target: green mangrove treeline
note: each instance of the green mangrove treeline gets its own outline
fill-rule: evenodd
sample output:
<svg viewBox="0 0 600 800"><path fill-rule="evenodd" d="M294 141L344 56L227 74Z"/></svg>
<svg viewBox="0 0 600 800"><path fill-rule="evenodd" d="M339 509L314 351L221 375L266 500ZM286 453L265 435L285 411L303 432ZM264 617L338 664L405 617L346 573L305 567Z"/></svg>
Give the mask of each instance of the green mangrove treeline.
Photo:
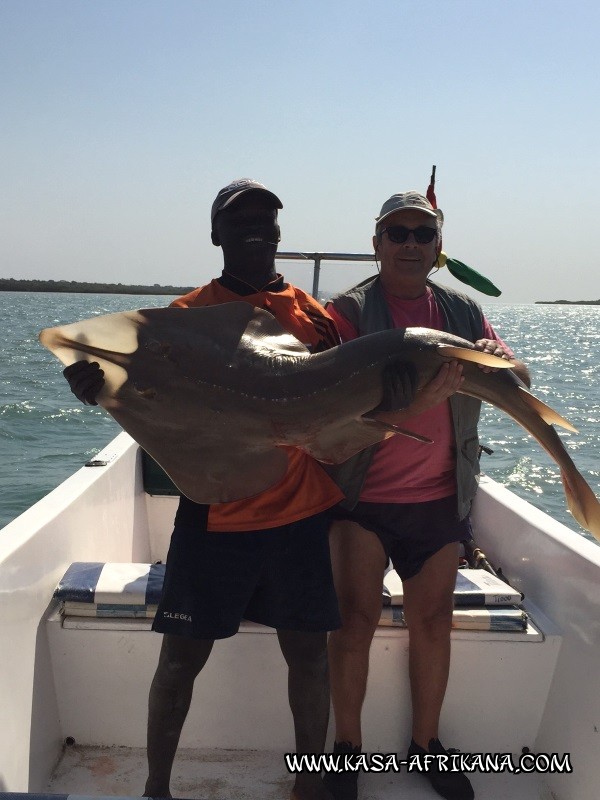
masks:
<svg viewBox="0 0 600 800"><path fill-rule="evenodd" d="M546 304L569 305L600 305L600 299L598 300L588 300L570 301L566 300L546 301L536 301L536 304Z"/></svg>
<svg viewBox="0 0 600 800"><path fill-rule="evenodd" d="M122 284L123 283L113 284L57 280L59 281L30 279L26 280L10 278L6 279L0 278L0 291L45 292L80 293L134 294L139 295L155 295L159 294L174 295L186 294L194 288L190 286L185 287L168 285L164 286L157 284L151 286Z"/></svg>

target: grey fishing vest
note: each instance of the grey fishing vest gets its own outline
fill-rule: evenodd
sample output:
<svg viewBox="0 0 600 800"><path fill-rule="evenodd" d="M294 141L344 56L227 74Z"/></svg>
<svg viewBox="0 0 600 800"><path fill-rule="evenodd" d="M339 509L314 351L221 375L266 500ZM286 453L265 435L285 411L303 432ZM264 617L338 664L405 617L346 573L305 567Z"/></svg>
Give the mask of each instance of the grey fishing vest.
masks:
<svg viewBox="0 0 600 800"><path fill-rule="evenodd" d="M456 483L459 519L463 519L469 512L478 486L479 466L479 442L477 428L481 403L476 399L455 393L450 399L456 446ZM333 298L331 303L354 327L360 336L392 328L393 324L378 275L366 280L344 293ZM444 318L444 330L473 342L483 337L483 313L480 306L466 295L428 281L428 285ZM334 467L327 467L327 471L347 496L341 505L352 509L358 501L376 445L361 452L342 464Z"/></svg>

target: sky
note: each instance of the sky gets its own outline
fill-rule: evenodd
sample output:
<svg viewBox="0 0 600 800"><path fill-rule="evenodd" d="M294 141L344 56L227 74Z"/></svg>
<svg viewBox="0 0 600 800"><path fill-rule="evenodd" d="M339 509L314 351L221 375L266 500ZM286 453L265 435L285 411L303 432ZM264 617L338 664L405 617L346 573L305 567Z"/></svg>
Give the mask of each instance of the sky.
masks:
<svg viewBox="0 0 600 800"><path fill-rule="evenodd" d="M412 188L425 192L433 163L437 166L436 195L445 215L444 251L488 276L504 291L498 302L600 299L600 258L597 247L600 107L599 5L596 1L480 0L218 0L0 0L0 277L198 286L221 273L221 252L210 242L210 207L218 190L237 177L255 177L283 199L281 250L370 253L375 216L389 195ZM321 288L337 292L374 272L373 265L322 267ZM308 290L312 284L311 270L289 262L280 262L286 278ZM463 288L442 269L438 281Z"/></svg>

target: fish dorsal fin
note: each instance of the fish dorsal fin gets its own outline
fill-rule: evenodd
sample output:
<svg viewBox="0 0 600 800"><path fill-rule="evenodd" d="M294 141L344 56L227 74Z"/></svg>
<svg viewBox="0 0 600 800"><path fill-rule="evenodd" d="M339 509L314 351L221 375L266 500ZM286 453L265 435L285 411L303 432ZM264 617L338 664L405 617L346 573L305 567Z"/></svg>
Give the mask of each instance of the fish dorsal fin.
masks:
<svg viewBox="0 0 600 800"><path fill-rule="evenodd" d="M309 355L309 349L291 334L285 330L275 317L269 311L254 307L243 335L251 337L262 347L270 349L280 355L290 355L294 356ZM248 306L246 303L235 302L227 305L231 308L235 306ZM246 309L240 307L239 314L246 316Z"/></svg>
<svg viewBox="0 0 600 800"><path fill-rule="evenodd" d="M510 369L514 367L514 363L482 351L454 346L441 343L436 346L441 355L445 357L474 362L489 367L501 369Z"/></svg>
<svg viewBox="0 0 600 800"><path fill-rule="evenodd" d="M557 425L574 433L578 433L578 430L555 410L548 406L532 394L522 385L517 387L521 394L521 398L533 409L538 413L547 424Z"/></svg>

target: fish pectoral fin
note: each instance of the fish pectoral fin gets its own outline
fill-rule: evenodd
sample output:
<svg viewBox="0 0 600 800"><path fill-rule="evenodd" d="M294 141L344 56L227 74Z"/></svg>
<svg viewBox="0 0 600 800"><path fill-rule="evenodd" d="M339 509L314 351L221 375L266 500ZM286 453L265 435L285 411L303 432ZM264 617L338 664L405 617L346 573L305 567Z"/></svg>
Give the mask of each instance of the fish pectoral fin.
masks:
<svg viewBox="0 0 600 800"><path fill-rule="evenodd" d="M179 441L173 437L169 441L166 436L161 444L151 443L145 448L170 477L180 491L195 503L228 503L257 495L273 486L284 477L288 466L288 459L284 450L273 446L261 449L251 448L238 444L237 448L225 445L221 448L203 450L201 446L192 451L183 437Z"/></svg>
<svg viewBox="0 0 600 800"><path fill-rule="evenodd" d="M540 415L541 418L548 424L557 425L577 434L578 430L555 410L548 406L532 394L523 386L516 387L521 394L521 399Z"/></svg>
<svg viewBox="0 0 600 800"><path fill-rule="evenodd" d="M441 343L437 345L437 348L444 357L474 362L486 366L499 369L512 369L515 364L507 360L482 351L449 345Z"/></svg>
<svg viewBox="0 0 600 800"><path fill-rule="evenodd" d="M42 345L52 352L61 362L67 366L79 360L91 360L102 358L113 363L124 366L129 360L129 356L138 349L138 332L141 316L137 311L115 313L52 328L47 328L41 331L38 337Z"/></svg>

